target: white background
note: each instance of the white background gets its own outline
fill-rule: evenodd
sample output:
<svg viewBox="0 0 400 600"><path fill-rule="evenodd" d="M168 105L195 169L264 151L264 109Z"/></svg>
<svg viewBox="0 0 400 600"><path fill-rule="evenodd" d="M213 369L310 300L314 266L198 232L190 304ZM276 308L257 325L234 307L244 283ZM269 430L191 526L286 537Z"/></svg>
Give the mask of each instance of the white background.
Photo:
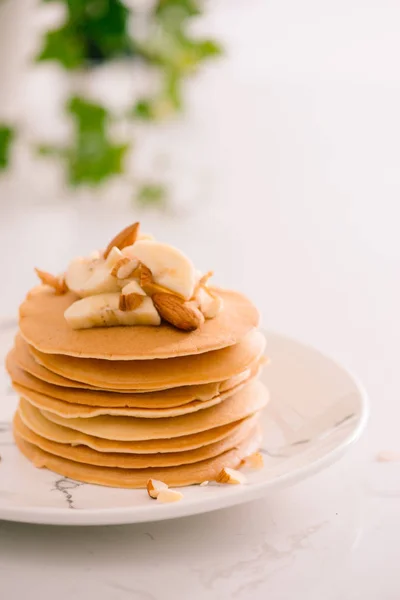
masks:
<svg viewBox="0 0 400 600"><path fill-rule="evenodd" d="M295 336L332 354L358 374L370 394L373 415L367 432L357 448L339 464L315 478L250 505L205 516L156 525L73 530L0 524L0 580L7 597L23 598L32 589L43 598L84 598L91 594L99 599L220 598L287 600L399 600L398 547L400 532L400 463L378 464L375 457L382 450L400 451L399 433L400 247L400 4L388 0L282 1L232 0L214 2L202 28L224 38L229 56L208 68L187 90L191 109L182 124L167 126L160 145L169 142L183 180L192 179L202 191L175 215L140 215L144 228L185 249L201 269L215 269L217 282L246 291L261 308L264 326ZM65 203L58 200L54 180L41 165L35 175L27 158L18 154L16 170L0 182L1 213L0 246L3 281L0 305L2 315L13 314L27 287L34 282L33 265L49 270L62 269L70 256L102 245L130 217L116 197ZM32 94L38 84L12 80L2 97L8 112L12 103L40 113L40 98L21 94L21 84ZM23 62L14 61L23 76ZM11 89L17 94L10 105Z"/></svg>

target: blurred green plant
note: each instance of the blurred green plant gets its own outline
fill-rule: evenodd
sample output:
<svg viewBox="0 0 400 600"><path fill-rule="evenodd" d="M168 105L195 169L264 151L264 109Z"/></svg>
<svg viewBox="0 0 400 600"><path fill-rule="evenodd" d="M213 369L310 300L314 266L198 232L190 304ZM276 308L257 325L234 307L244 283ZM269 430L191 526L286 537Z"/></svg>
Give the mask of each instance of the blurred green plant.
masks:
<svg viewBox="0 0 400 600"><path fill-rule="evenodd" d="M65 111L73 126L69 143L64 146L42 144L37 147L39 155L58 159L64 162L69 184L74 187L81 185L97 186L115 176L127 176L125 169L125 158L133 142L117 143L110 133L110 125L126 119L154 123L172 116L183 109L182 89L185 80L197 71L204 61L221 55L221 48L214 40L197 38L190 33L190 20L202 14L202 0L159 0L149 2L147 10L144 2L140 12L119 0L41 0L45 4L56 2L64 7L64 19L60 26L45 33L35 62L53 61L68 72L84 75L99 66L124 57L130 69L140 63L159 73L160 85L155 94L139 98L124 115L115 114L106 107L85 97L78 88L65 104ZM143 205L164 205L169 194L161 181L144 182L132 181L137 201ZM0 124L0 170L6 169L9 164L10 146L15 134L14 129L5 124ZM135 148L135 152L140 152L140 146Z"/></svg>
<svg viewBox="0 0 400 600"><path fill-rule="evenodd" d="M221 48L214 40L191 38L187 31L188 19L201 14L199 3L193 0L160 0L156 4L154 11L154 19L149 29L148 39L137 43L137 51L143 59L160 70L163 78L163 85L160 92L153 97L140 99L133 108L133 115L140 119L155 120L164 118L182 109L182 82L186 77L195 72L203 61L221 54Z"/></svg>
<svg viewBox="0 0 400 600"><path fill-rule="evenodd" d="M147 206L158 206L165 205L167 198L167 191L164 185L159 184L155 183L148 183L144 182L139 188L137 195L137 201L140 205Z"/></svg>
<svg viewBox="0 0 400 600"><path fill-rule="evenodd" d="M103 106L88 101L81 97L75 96L70 99L67 104L67 110L73 119L74 125L74 133L70 146L62 147L43 145L39 147L39 153L44 156L56 156L65 160L69 182L73 187L81 184L96 185L100 184L111 176L123 173L123 161L129 146L128 144L115 144L109 139L108 129L110 118L110 114Z"/></svg>
<svg viewBox="0 0 400 600"><path fill-rule="evenodd" d="M136 60L159 72L161 84L158 91L137 101L129 112L128 119L154 122L169 118L183 109L182 87L185 79L197 71L205 60L218 56L222 52L220 47L214 40L197 38L189 34L189 24L191 19L202 14L200 0L158 0L140 21L144 25L138 36L132 33L131 24L135 23L136 11L117 0L41 0L45 2L57 2L65 5L65 20L61 26L46 33L36 61L55 61L69 71L88 72L100 64L107 63L121 57L128 57L133 67ZM104 106L91 102L80 95L71 98L67 103L66 109L74 124L72 139L68 147L44 146L39 147L41 155L58 157L65 162L70 185L77 186L83 184L98 185L112 177L124 173L124 158L130 147L129 143L115 144L109 134L109 124L124 117L112 113ZM162 183L137 185L137 200L142 204L164 203L167 194ZM134 150L140 152L140 146Z"/></svg>

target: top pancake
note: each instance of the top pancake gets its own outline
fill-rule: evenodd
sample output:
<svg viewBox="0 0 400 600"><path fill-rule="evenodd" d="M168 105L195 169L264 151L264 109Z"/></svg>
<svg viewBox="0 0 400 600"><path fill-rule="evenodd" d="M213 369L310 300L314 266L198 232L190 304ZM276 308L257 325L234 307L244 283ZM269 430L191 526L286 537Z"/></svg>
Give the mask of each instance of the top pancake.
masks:
<svg viewBox="0 0 400 600"><path fill-rule="evenodd" d="M214 319L206 320L202 326L193 332L183 332L164 322L159 326L134 326L95 328L84 330L73 330L64 318L64 312L77 298L72 292L62 295L57 295L46 286L38 286L29 292L20 309L20 330L22 335L29 344L44 353L65 355L86 358L96 358L110 360L133 360L167 358L199 354L219 349L236 344L250 331L258 325L259 318L258 311L248 299L237 292L225 290L216 290L223 300L224 308Z"/></svg>

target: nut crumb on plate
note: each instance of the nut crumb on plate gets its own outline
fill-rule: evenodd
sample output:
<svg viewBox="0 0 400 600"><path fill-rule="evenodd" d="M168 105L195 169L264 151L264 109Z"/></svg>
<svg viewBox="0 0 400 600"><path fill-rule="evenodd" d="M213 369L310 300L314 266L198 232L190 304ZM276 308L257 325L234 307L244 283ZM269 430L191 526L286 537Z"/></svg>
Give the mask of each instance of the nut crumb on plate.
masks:
<svg viewBox="0 0 400 600"><path fill-rule="evenodd" d="M262 455L260 452L256 452L246 457L242 462L242 466L251 468L252 469L261 469L264 465L264 460Z"/></svg>
<svg viewBox="0 0 400 600"><path fill-rule="evenodd" d="M224 467L219 474L216 479L217 483L230 484L244 484L247 480L244 474L237 470L230 468Z"/></svg>
<svg viewBox="0 0 400 600"><path fill-rule="evenodd" d="M179 501L183 498L183 494L180 492L175 490L169 489L161 489L158 494L157 497L157 501L161 502L162 503L169 503Z"/></svg>
<svg viewBox="0 0 400 600"><path fill-rule="evenodd" d="M158 499L157 498L161 490L165 490L168 489L168 485L165 483L161 481L154 479L149 479L146 486L149 496L154 499Z"/></svg>
<svg viewBox="0 0 400 600"><path fill-rule="evenodd" d="M390 451L382 451L377 454L376 459L379 462L400 462L400 452Z"/></svg>

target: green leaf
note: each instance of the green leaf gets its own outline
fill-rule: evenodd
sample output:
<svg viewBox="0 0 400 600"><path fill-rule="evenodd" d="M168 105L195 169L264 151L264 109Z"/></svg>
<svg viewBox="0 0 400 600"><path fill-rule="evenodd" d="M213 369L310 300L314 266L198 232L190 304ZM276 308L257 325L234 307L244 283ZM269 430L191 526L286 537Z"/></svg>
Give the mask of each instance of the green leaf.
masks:
<svg viewBox="0 0 400 600"><path fill-rule="evenodd" d="M185 75L194 72L203 60L217 56L221 53L221 48L217 43L211 40L198 40L187 37L183 31L173 32L165 30L159 30L140 47L140 51L143 57L151 63L158 65L167 70L171 70L181 75Z"/></svg>
<svg viewBox="0 0 400 600"><path fill-rule="evenodd" d="M130 10L119 0L62 0L67 9L67 17L65 22L60 28L47 32L42 49L37 59L41 61L50 60L58 61L65 69L77 69L94 62L104 62L119 56L125 56L134 54L134 43L130 36L129 27Z"/></svg>
<svg viewBox="0 0 400 600"><path fill-rule="evenodd" d="M222 47L216 42L207 38L206 40L202 40L196 43L194 47L196 50L197 56L199 60L203 60L208 58L220 56L222 53Z"/></svg>
<svg viewBox="0 0 400 600"><path fill-rule="evenodd" d="M164 27L172 30L176 30L181 28L185 20L191 17L201 14L198 4L195 0L159 0L155 9L155 15L162 22Z"/></svg>
<svg viewBox="0 0 400 600"><path fill-rule="evenodd" d="M15 134L14 130L8 126L0 124L0 171L5 169L8 165L9 161L10 146Z"/></svg>
<svg viewBox="0 0 400 600"><path fill-rule="evenodd" d="M72 28L67 25L59 29L47 32L42 50L37 57L37 61L45 61L50 60L57 61L62 64L65 69L72 70L83 66L85 59L85 47L84 42Z"/></svg>
<svg viewBox="0 0 400 600"><path fill-rule="evenodd" d="M80 0L85 9L84 17L79 25L83 35L87 38L87 59L104 61L122 55L131 55L133 52L133 44L129 32L129 21L130 11L123 3L118 0Z"/></svg>
<svg viewBox="0 0 400 600"><path fill-rule="evenodd" d="M69 179L72 185L78 185L82 183L98 184L114 175L121 174L123 170L123 161L129 146L128 144L115 144L108 138L107 127L110 121L110 115L104 107L96 103L87 101L83 98L75 96L70 99L67 106L68 110L75 121L76 136L72 147L68 150L67 159L68 163Z"/></svg>
<svg viewBox="0 0 400 600"><path fill-rule="evenodd" d="M165 187L161 184L149 183L144 183L139 189L136 198L137 202L142 205L148 207L155 206L159 207L165 203L166 199L167 191Z"/></svg>
<svg viewBox="0 0 400 600"><path fill-rule="evenodd" d="M181 89L180 91L181 78L175 71L167 71L164 80L164 85L160 93L153 98L144 98L138 101L133 108L132 116L142 120L161 120L167 118L178 111L182 108Z"/></svg>
<svg viewBox="0 0 400 600"><path fill-rule="evenodd" d="M65 150L61 148L58 148L53 146L42 144L44 145L39 145L36 147L36 151L39 156L48 157L52 157L57 156L55 157L65 156ZM44 0L47 1L52 1L50 0Z"/></svg>
<svg viewBox="0 0 400 600"><path fill-rule="evenodd" d="M101 136L88 137L84 136L79 139L77 146L70 149L67 156L68 160L68 165L69 181L74 187L83 184L97 185L113 176L123 173L123 163L126 153L129 148L128 144L115 145Z"/></svg>
<svg viewBox="0 0 400 600"><path fill-rule="evenodd" d="M178 51L177 56L177 68L180 68L182 72L194 72L201 62L209 58L215 57L221 54L221 48L217 43L211 40L200 40L188 38L182 32L176 39Z"/></svg>
<svg viewBox="0 0 400 600"><path fill-rule="evenodd" d="M180 9L186 18L189 17L200 15L201 11L199 7L199 2L196 0L158 0L155 7L155 15L160 16L171 10Z"/></svg>
<svg viewBox="0 0 400 600"><path fill-rule="evenodd" d="M141 99L135 104L133 108L132 115L140 119L145 120L152 120L154 117L152 109L151 100L147 99Z"/></svg>
<svg viewBox="0 0 400 600"><path fill-rule="evenodd" d="M181 87L181 78L179 73L173 70L167 70L165 78L165 88L164 95L170 99L171 103L176 111L181 110L182 106Z"/></svg>
<svg viewBox="0 0 400 600"><path fill-rule="evenodd" d="M67 111L75 118L78 129L82 131L104 131L109 115L104 107L95 103L78 96L74 96L67 102Z"/></svg>

